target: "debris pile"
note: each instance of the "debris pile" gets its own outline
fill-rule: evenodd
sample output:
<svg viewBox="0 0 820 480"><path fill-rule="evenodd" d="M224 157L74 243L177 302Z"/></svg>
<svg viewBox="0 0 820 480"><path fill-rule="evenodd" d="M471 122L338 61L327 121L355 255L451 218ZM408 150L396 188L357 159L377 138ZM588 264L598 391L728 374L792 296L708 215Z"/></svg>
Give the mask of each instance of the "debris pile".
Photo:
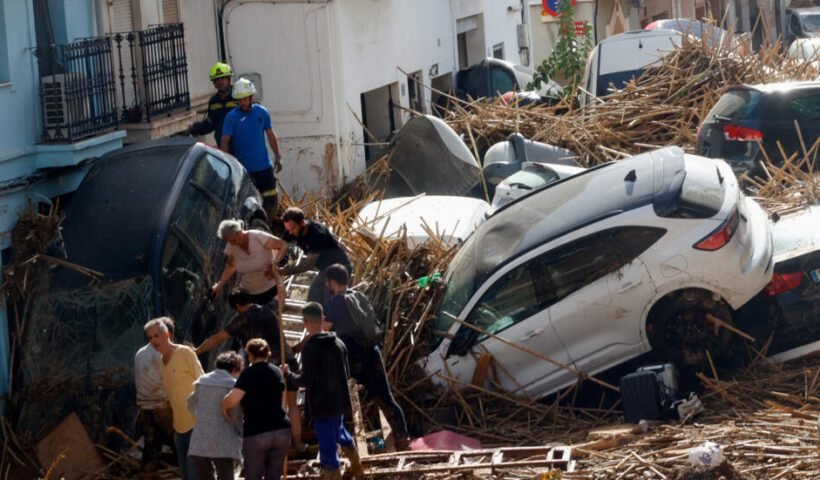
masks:
<svg viewBox="0 0 820 480"><path fill-rule="evenodd" d="M505 140L511 133L522 133L524 137L575 151L582 166L589 166L669 145L678 145L691 153L699 125L723 93L733 85L816 79L820 73L811 63L797 63L786 60L775 45L753 55L743 55L728 49L710 47L697 38L685 37L682 45L645 70L644 74L621 90L612 93L604 99L594 99L584 108L562 102L554 106L527 106L523 107L479 100L467 104L455 102L453 110L446 112L445 120L469 143L474 139L478 152L484 152L493 144Z"/></svg>

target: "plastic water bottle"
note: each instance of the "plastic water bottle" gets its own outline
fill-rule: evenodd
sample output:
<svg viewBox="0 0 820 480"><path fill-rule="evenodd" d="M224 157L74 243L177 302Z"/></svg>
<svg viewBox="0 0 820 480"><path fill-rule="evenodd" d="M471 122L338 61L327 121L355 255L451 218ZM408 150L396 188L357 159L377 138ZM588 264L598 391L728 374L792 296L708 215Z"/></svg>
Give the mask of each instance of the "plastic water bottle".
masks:
<svg viewBox="0 0 820 480"><path fill-rule="evenodd" d="M689 461L692 466L717 466L723 462L723 456L721 448L719 444L709 441L707 441L701 445L691 449L689 453Z"/></svg>
<svg viewBox="0 0 820 480"><path fill-rule="evenodd" d="M368 438L368 442L372 444L373 448L376 450L382 450L386 449L384 439L380 437L374 437L369 439Z"/></svg>

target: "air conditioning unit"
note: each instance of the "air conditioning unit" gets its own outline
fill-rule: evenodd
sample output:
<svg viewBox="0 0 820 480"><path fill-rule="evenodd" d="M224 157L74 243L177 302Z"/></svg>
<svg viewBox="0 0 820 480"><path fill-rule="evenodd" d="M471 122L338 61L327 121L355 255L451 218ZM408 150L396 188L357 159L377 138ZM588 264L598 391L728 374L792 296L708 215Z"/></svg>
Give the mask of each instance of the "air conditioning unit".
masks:
<svg viewBox="0 0 820 480"><path fill-rule="evenodd" d="M70 72L41 77L41 97L45 127L49 137L56 136L70 137L69 132L63 132L61 136L59 130L78 126L84 120L88 119L90 115L88 88L86 77L80 73Z"/></svg>

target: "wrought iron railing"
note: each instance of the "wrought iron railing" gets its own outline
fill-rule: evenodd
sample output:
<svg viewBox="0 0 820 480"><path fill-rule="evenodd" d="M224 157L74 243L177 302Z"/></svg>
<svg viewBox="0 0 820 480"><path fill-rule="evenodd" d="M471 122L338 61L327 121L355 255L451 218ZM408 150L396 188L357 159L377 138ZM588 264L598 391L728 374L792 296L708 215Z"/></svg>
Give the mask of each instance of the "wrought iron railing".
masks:
<svg viewBox="0 0 820 480"><path fill-rule="evenodd" d="M40 71L40 89L44 130L42 142L70 142L116 128L119 122L128 123L151 122L157 115L168 115L175 111L190 108L190 96L187 77L187 57L184 44L183 24L166 24L139 31L113 34L109 36L86 39L71 43L35 49Z"/></svg>
<svg viewBox="0 0 820 480"><path fill-rule="evenodd" d="M43 123L42 142L70 142L113 129L117 126L117 107L115 101L115 90L111 52L111 43L108 37L81 40L76 42L44 48L37 48L35 51L41 70L40 89Z"/></svg>
<svg viewBox="0 0 820 480"><path fill-rule="evenodd" d="M150 122L154 116L190 108L190 97L187 78L187 59L184 43L184 30L182 24L166 24L136 32L118 33L113 35L115 58L121 103L121 117L124 122L133 123L143 121Z"/></svg>

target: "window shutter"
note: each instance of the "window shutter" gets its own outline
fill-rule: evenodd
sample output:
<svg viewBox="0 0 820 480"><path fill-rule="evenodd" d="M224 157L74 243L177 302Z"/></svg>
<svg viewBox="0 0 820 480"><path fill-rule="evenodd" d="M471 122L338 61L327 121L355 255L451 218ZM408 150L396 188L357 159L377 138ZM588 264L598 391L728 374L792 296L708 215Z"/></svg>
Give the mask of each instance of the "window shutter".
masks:
<svg viewBox="0 0 820 480"><path fill-rule="evenodd" d="M111 0L110 7L112 26L111 24L112 33L121 32L129 32L133 30L133 13L131 0Z"/></svg>
<svg viewBox="0 0 820 480"><path fill-rule="evenodd" d="M165 24L180 23L179 14L178 4L177 0L162 0L162 22Z"/></svg>

